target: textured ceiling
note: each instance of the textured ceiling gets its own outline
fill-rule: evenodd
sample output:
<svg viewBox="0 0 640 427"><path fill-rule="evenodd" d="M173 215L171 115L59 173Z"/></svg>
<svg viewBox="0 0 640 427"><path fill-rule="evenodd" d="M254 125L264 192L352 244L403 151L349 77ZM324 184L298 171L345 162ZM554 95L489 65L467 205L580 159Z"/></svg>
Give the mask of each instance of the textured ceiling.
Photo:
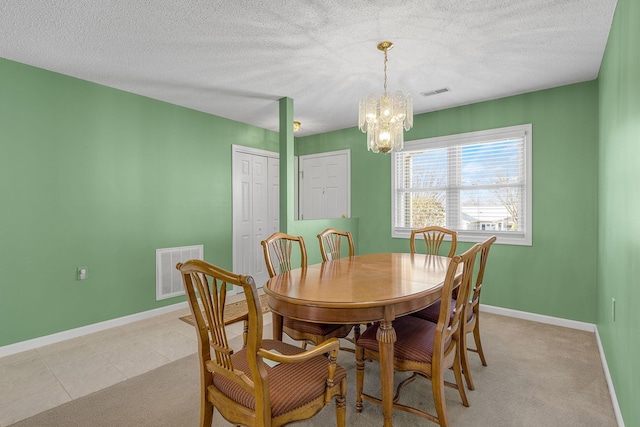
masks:
<svg viewBox="0 0 640 427"><path fill-rule="evenodd" d="M396 45L388 54L388 88L410 93L414 100L416 114L594 79L597 77L617 0L427 0L367 1L363 0L271 1L83 0L34 1L4 0L0 1L0 57L273 130L278 130L278 99L287 96L294 100L294 119L302 122L301 136L356 126L359 99L369 93L380 94L383 84L383 54L375 48L379 41L390 40ZM447 87L451 92L428 97L420 94Z"/></svg>

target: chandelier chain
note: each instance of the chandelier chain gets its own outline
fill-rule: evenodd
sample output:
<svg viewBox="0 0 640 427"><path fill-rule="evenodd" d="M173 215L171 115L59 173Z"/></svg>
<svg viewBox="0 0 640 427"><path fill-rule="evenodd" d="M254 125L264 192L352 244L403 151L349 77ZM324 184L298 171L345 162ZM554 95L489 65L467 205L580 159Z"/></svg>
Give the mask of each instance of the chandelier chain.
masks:
<svg viewBox="0 0 640 427"><path fill-rule="evenodd" d="M388 91L387 90L387 49L384 49L384 92Z"/></svg>

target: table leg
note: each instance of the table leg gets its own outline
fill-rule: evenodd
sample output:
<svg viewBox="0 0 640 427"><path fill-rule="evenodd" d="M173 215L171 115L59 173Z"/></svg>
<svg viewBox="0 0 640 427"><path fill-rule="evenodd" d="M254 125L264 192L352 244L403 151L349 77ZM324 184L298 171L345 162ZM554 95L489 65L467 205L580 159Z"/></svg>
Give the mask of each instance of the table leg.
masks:
<svg viewBox="0 0 640 427"><path fill-rule="evenodd" d="M393 423L392 417L393 407L393 388L394 370L393 366L394 344L396 340L396 335L391 322L384 320L381 323L376 336L379 345L380 361L380 373L382 393L382 402L385 427L391 427Z"/></svg>
<svg viewBox="0 0 640 427"><path fill-rule="evenodd" d="M282 341L283 335L283 316L279 315L272 311L272 323L273 339L276 340Z"/></svg>

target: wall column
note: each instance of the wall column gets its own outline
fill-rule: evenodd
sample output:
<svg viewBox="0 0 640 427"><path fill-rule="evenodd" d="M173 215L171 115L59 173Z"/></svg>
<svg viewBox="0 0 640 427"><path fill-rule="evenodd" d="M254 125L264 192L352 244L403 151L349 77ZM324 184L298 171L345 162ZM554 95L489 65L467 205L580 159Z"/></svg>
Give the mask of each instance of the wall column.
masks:
<svg viewBox="0 0 640 427"><path fill-rule="evenodd" d="M294 193L294 146L293 123L293 99L285 97L279 100L279 115L280 119L279 128L279 172L280 170L279 182L280 230L288 234L295 218Z"/></svg>

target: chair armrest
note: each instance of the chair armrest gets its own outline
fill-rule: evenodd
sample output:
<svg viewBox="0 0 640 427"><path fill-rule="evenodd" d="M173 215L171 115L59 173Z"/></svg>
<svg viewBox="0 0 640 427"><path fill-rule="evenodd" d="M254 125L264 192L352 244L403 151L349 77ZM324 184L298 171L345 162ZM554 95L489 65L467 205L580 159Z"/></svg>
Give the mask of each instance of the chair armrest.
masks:
<svg viewBox="0 0 640 427"><path fill-rule="evenodd" d="M337 356L340 346L339 338L332 338L315 347L311 350L301 353L293 355L284 355L277 353L273 353L265 349L259 348L257 354L261 357L287 364L298 363L304 362L312 358L324 355L329 353L328 362L328 373L326 383L324 403L329 405L332 395L330 390L333 386L337 365Z"/></svg>
<svg viewBox="0 0 640 427"><path fill-rule="evenodd" d="M259 356L267 359L282 363L301 363L323 354L331 353L332 358L336 358L340 345L339 338L331 338L310 350L293 355L283 355L278 353L274 353L268 350L261 348L257 352Z"/></svg>
<svg viewBox="0 0 640 427"><path fill-rule="evenodd" d="M205 362L206 370L211 373L227 378L236 383L240 384L247 392L251 393L253 388L255 387L254 382L242 371L235 369L232 371L226 368L220 366L213 361L209 360Z"/></svg>
<svg viewBox="0 0 640 427"><path fill-rule="evenodd" d="M224 321L225 326L241 321L248 321L248 311L243 313L239 313L229 317L225 316ZM179 319L190 325L194 325L195 323L192 315L187 315L179 318ZM203 311L203 317L206 324L207 320L206 315Z"/></svg>
<svg viewBox="0 0 640 427"><path fill-rule="evenodd" d="M244 312L246 313L235 314L237 315L226 317L228 316L225 316L224 321L225 326L242 321L248 321L248 312Z"/></svg>

